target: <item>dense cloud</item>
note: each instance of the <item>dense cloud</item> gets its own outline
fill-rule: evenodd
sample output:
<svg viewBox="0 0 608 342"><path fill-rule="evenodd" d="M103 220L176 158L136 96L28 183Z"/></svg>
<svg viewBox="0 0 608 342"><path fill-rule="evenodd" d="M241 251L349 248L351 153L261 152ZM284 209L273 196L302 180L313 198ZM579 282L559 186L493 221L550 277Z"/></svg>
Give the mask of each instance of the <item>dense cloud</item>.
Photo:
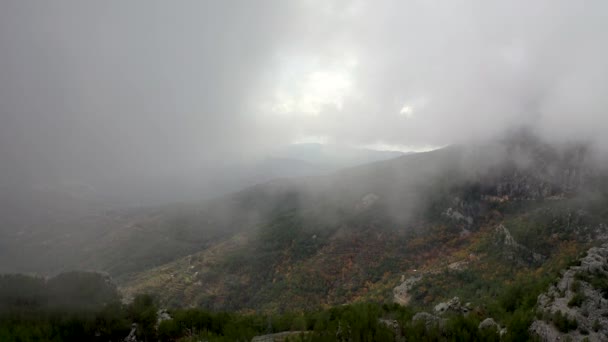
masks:
<svg viewBox="0 0 608 342"><path fill-rule="evenodd" d="M151 179L203 170L210 164L239 160L261 154L275 146L311 139L361 146L400 146L406 149L450 144L472 138L488 138L514 126L528 125L552 139L597 139L604 144L603 132L607 127L608 57L605 21L608 5L605 1L502 1L332 1L317 0L287 1L35 1L7 0L0 5L0 183L60 181L111 182Z"/></svg>
<svg viewBox="0 0 608 342"><path fill-rule="evenodd" d="M604 112L606 108L606 78L608 70L604 19L608 9L604 2L543 1L530 3L522 1L493 3L484 2L419 2L362 2L351 9L351 15L337 26L344 33L334 40L359 61L353 73L354 90L341 111L330 111L319 116L327 135L366 142L375 140L408 145L424 144L441 145L472 137L480 138L494 135L513 125L529 125L552 137L576 138L594 136L599 138L607 123Z"/></svg>
<svg viewBox="0 0 608 342"><path fill-rule="evenodd" d="M229 4L214 6L195 1L174 5L164 2L135 2L27 1L2 2L0 38L3 54L1 64L2 156L15 163L17 170L39 175L58 174L62 177L79 176L82 171L102 175L170 172L172 168L191 167L205 160L219 158L226 150L252 145L251 139L255 138L256 123L248 110L248 99L262 71L268 67L280 28L285 25L280 4Z"/></svg>

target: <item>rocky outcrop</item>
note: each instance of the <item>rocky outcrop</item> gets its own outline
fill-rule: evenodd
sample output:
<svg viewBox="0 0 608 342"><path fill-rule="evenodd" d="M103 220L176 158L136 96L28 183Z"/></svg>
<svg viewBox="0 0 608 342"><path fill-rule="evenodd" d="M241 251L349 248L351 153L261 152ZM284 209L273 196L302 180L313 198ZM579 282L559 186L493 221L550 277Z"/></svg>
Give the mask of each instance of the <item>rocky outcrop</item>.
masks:
<svg viewBox="0 0 608 342"><path fill-rule="evenodd" d="M136 334L137 332L137 324L135 323L133 323L129 334L128 335L123 341L126 342L138 342Z"/></svg>
<svg viewBox="0 0 608 342"><path fill-rule="evenodd" d="M530 328L531 333L535 335L542 341L570 340L575 341L581 341L585 339L589 341L608 341L608 243L600 247L595 247L590 249L585 257L580 260L580 264L571 267L563 273L562 277L543 294L538 297L538 312L542 318L534 321Z"/></svg>
<svg viewBox="0 0 608 342"><path fill-rule="evenodd" d="M283 342L290 338L303 335L309 333L305 331L285 331L287 332L283 332L277 333L264 335L253 337L254 338L250 341L252 342Z"/></svg>
<svg viewBox="0 0 608 342"><path fill-rule="evenodd" d="M459 261L451 263L447 266L448 270L455 271L462 271L466 269L469 262L464 260L463 261Z"/></svg>
<svg viewBox="0 0 608 342"><path fill-rule="evenodd" d="M356 205L356 210L359 211L363 211L368 209L374 205L379 199L380 197L377 195L373 193L369 193L364 196L361 199Z"/></svg>
<svg viewBox="0 0 608 342"><path fill-rule="evenodd" d="M445 314L461 314L465 315L469 313L470 309L469 308L470 303L468 303L464 306L462 306L458 297L454 297L448 301L437 304L434 308L434 314L426 312L419 312L414 315L412 319L413 323L423 324L427 329L436 327L443 329L447 323L447 319L442 317Z"/></svg>
<svg viewBox="0 0 608 342"><path fill-rule="evenodd" d="M487 175L482 181L484 193L494 199L508 198L512 200L531 200L563 198L576 192L588 183L592 177L589 148L586 144L570 144L559 148L543 142L530 132L523 131L512 135L501 145L495 147L495 156L506 161L497 164L497 169Z"/></svg>
<svg viewBox="0 0 608 342"><path fill-rule="evenodd" d="M158 325L164 321L171 320L172 318L166 309L159 309L157 312L157 322L156 326L158 327Z"/></svg>
<svg viewBox="0 0 608 342"><path fill-rule="evenodd" d="M492 318L486 318L478 325L478 329L481 330L492 330L497 332L498 333L502 332L501 331L500 325Z"/></svg>
<svg viewBox="0 0 608 342"><path fill-rule="evenodd" d="M426 329L438 328L441 330L445 330L448 320L442 316L446 314L455 314L468 315L471 310L470 307L470 302L462 306L458 297L454 297L449 301L437 304L434 309L435 315L427 312L419 312L413 316L412 321L415 324L423 324ZM482 331L486 330L493 331L502 336L507 332L506 328L502 328L493 318L486 318L478 325L478 329Z"/></svg>
<svg viewBox="0 0 608 342"><path fill-rule="evenodd" d="M437 304L434 308L434 311L438 314L450 313L467 314L470 312L470 303L468 303L463 306L460 301L459 297L454 297L448 301Z"/></svg>
<svg viewBox="0 0 608 342"><path fill-rule="evenodd" d="M395 342L405 342L406 340L402 333L400 324L397 320L389 319L385 319L379 318L378 322L383 325L390 329L394 334L395 336Z"/></svg>
<svg viewBox="0 0 608 342"><path fill-rule="evenodd" d="M446 217L456 222L463 222L469 225L472 225L474 221L472 217L470 216L466 216L461 213L457 210L454 209L450 207L442 214Z"/></svg>
<svg viewBox="0 0 608 342"><path fill-rule="evenodd" d="M495 245L499 248L502 255L505 259L525 264L540 264L545 260L545 256L535 252L520 244L516 241L507 228L504 225L500 224L495 228Z"/></svg>
<svg viewBox="0 0 608 342"><path fill-rule="evenodd" d="M422 323L427 329L430 328L437 327L437 326L441 328L445 326L447 320L438 316L425 312L419 312L414 315L412 319L412 322L417 323Z"/></svg>
<svg viewBox="0 0 608 342"><path fill-rule="evenodd" d="M416 276L412 276L405 280L398 286L393 289L393 301L401 305L406 305L409 303L410 299L409 291L413 288L414 285L422 279L422 275L418 275Z"/></svg>

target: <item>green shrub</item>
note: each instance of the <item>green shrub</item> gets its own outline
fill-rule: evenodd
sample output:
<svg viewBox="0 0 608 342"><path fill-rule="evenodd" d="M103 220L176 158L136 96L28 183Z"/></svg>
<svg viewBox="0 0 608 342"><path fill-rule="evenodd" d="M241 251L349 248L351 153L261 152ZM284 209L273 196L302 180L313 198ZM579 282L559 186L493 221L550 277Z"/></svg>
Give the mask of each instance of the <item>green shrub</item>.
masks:
<svg viewBox="0 0 608 342"><path fill-rule="evenodd" d="M584 294L580 293L574 293L576 294L572 297L568 303L568 306L571 307L580 307L586 298Z"/></svg>
<svg viewBox="0 0 608 342"><path fill-rule="evenodd" d="M600 292L605 299L608 299L608 277L604 273L598 272L593 273L583 272L578 272L575 276L576 279L587 282L594 288Z"/></svg>
<svg viewBox="0 0 608 342"><path fill-rule="evenodd" d="M567 314L563 314L560 310L553 314L552 320L553 324L557 327L560 332L566 333L572 330L574 330L578 328L578 323L576 319L574 318L570 318Z"/></svg>
<svg viewBox="0 0 608 342"><path fill-rule="evenodd" d="M601 327L600 323L598 319L596 319L593 324L592 329L596 332L598 332L599 331Z"/></svg>

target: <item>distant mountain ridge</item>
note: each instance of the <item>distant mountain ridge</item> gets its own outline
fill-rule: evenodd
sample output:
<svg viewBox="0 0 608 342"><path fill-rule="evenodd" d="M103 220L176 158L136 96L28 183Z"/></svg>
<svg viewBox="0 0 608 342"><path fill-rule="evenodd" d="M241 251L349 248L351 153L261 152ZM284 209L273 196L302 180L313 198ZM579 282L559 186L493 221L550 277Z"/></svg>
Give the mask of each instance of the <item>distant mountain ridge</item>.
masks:
<svg viewBox="0 0 608 342"><path fill-rule="evenodd" d="M143 206L120 195L110 196L113 190L93 187L85 183L74 182L48 186L26 184L0 188L0 260L0 272L23 272L50 275L65 271L81 269L98 269L110 272L116 276L160 264L203 248L221 233L219 227L211 234L192 232L188 222L204 205L204 201L276 179L311 176L331 172L339 166L316 163L324 159L320 149L304 156L293 153L283 153L284 157L275 156L245 164L202 171L209 173L205 179L199 179L195 173L182 179L160 180L155 189L145 190L139 195L153 197L157 192L179 193L169 198L178 199L180 203L151 205L148 201L142 199ZM386 159L396 154L356 149L348 149L351 156L348 160L341 160L342 165L351 165L370 159ZM364 158L355 158L361 153Z"/></svg>
<svg viewBox="0 0 608 342"><path fill-rule="evenodd" d="M480 305L495 300L496 292L508 291L508 283L542 275L541 281L563 268L568 260L606 236L608 213L603 209L608 201L608 175L584 144L550 145L532 136L522 135L477 145L458 145L347 168L321 175L273 179L212 200L126 210L110 210L103 216L73 221L66 229L71 232L56 238L44 246L36 238L27 243L21 255L41 249L42 257L34 267L55 267L59 270L90 269L107 271L120 282L121 291L129 297L142 292L154 293L167 306L200 306L214 310L257 310L268 311L299 310L366 300L385 302L395 299L394 289L399 288L401 301L407 298L408 305L424 308L457 296ZM407 283L413 276L419 281Z"/></svg>
<svg viewBox="0 0 608 342"><path fill-rule="evenodd" d="M330 166L334 168L341 168L350 167L395 158L415 152L387 151L382 151L360 148L356 148L336 145L313 143L301 143L299 144L292 144L271 154L273 156L280 158L287 158L305 161L311 163Z"/></svg>
<svg viewBox="0 0 608 342"><path fill-rule="evenodd" d="M323 176L278 180L252 187L216 202L231 217L215 216L215 223L241 220L238 228L199 252L159 267L127 277L122 290L129 295L140 292L158 293L168 305L201 305L212 309L249 310L280 310L312 308L318 305L335 305L364 299L381 301L392 300L392 288L399 285L402 278L416 270L426 274L420 284L412 288L412 302L417 305L432 303L461 288L444 288L436 281L453 278L460 272L474 272L479 279L479 286L489 286L485 266L493 265L506 284L514 268L533 273L548 265L559 265L582 249L605 235L607 215L601 208L606 202L608 174L596 165L586 144L572 144L555 147L529 135L520 135L479 145L452 146L431 152L416 154L345 169ZM468 296L478 290L462 285ZM429 286L444 292L429 291ZM446 269L447 264L461 265Z"/></svg>

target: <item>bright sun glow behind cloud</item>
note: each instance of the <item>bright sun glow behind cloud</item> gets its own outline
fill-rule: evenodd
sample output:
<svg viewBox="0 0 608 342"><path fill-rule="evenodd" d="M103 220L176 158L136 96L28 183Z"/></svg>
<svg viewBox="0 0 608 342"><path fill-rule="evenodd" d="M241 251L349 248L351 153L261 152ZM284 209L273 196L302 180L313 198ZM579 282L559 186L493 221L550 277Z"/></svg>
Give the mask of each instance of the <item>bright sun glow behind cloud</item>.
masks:
<svg viewBox="0 0 608 342"><path fill-rule="evenodd" d="M428 105L429 101L426 96L422 96L409 101L403 105L398 114L406 119L410 119L414 117L417 112L424 109Z"/></svg>
<svg viewBox="0 0 608 342"><path fill-rule="evenodd" d="M320 68L303 62L293 63L286 65L270 106L271 111L278 114L293 114L318 115L324 108L329 107L338 110L342 110L345 98L352 88L351 69L357 65L352 59L348 59L342 66L334 66L327 68Z"/></svg>
<svg viewBox="0 0 608 342"><path fill-rule="evenodd" d="M446 146L424 145L413 145L393 144L389 144L382 142L376 142L376 143L360 145L356 147L359 147L373 150L384 151L389 151L412 152L426 152L434 150L441 148Z"/></svg>
<svg viewBox="0 0 608 342"><path fill-rule="evenodd" d="M408 105L404 105L400 111L400 114L405 117L407 118L411 118L413 115L413 111L412 107Z"/></svg>

